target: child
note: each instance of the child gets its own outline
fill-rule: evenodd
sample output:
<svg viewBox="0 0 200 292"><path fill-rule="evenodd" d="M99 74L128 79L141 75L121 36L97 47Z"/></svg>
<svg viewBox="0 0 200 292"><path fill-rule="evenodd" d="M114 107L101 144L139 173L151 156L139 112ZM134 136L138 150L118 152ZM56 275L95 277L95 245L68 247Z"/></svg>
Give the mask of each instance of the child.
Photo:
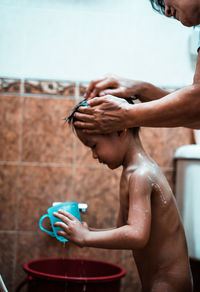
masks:
<svg viewBox="0 0 200 292"><path fill-rule="evenodd" d="M74 128L78 137L84 145L92 149L93 159L98 159L100 163L106 164L110 169L114 169L122 165L123 169L121 176L120 187L120 208L118 218L117 227L109 230L95 230L88 228L87 224L82 224L73 216L68 213L61 210L53 214L64 222L55 222L55 226L61 227L64 230L57 233L78 245L91 247L113 249L131 249L137 266L141 281L143 292L192 292L192 284L185 236L184 231L173 194L165 177L157 165L148 155L143 148L138 135L138 128L133 128L104 135L90 135L85 133L80 129ZM74 115L79 106L88 106L85 100L75 107L74 111L68 119L73 126L76 119Z"/></svg>

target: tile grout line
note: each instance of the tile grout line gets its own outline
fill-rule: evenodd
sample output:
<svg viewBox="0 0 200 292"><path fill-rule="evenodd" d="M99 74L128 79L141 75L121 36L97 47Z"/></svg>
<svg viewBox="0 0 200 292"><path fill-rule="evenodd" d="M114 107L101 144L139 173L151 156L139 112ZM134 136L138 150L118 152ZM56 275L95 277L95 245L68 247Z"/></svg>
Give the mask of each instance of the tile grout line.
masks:
<svg viewBox="0 0 200 292"><path fill-rule="evenodd" d="M20 116L19 135L19 152L18 159L19 163L18 166L19 170L18 171L17 180L16 197L16 204L15 223L15 240L14 253L14 257L13 262L14 260L13 267L13 277L12 279L14 287L15 285L16 272L17 260L18 241L18 232L19 206L19 187L20 171L20 167L22 164L22 146L23 125L24 104L24 79L21 79L21 86L20 91L21 101Z"/></svg>
<svg viewBox="0 0 200 292"><path fill-rule="evenodd" d="M23 123L24 107L24 98L23 94L24 92L23 88L24 84L24 80L21 80L21 102L20 113L20 117L19 134L19 152L18 159L20 163L22 160L22 143L23 127Z"/></svg>
<svg viewBox="0 0 200 292"><path fill-rule="evenodd" d="M24 93L23 96L29 98L27 97L32 98L43 98L52 99L50 98L54 99L52 98L57 99L74 99L74 96L68 95L59 95L47 94L31 93Z"/></svg>
<svg viewBox="0 0 200 292"><path fill-rule="evenodd" d="M24 99L23 95L24 91L23 85L24 87L24 81L25 80L21 79L20 98L20 115L19 134L19 149L18 158L19 162L17 175L17 179L16 198L16 202L15 221L15 231L16 231L14 235L15 239L14 248L13 267L12 280L12 284L14 288L15 285L16 272L17 260L18 240L18 230L19 202L19 187L20 171L20 167L22 159L22 143L23 125L23 121L24 103Z"/></svg>
<svg viewBox="0 0 200 292"><path fill-rule="evenodd" d="M93 169L103 169L106 167L99 165L101 166L95 165L90 165L76 164L75 161L76 160L74 156L75 156L73 153L73 156L72 163L66 163L66 164L50 162L35 162L17 161L0 161L0 165L4 165L17 166L17 165L22 166L27 166L34 167L32 166L39 167L73 167L73 164L76 168L79 167L84 168L82 167ZM160 167L162 171L172 171L175 169L172 167ZM74 137L75 148L76 150L76 137Z"/></svg>
<svg viewBox="0 0 200 292"><path fill-rule="evenodd" d="M72 168L72 195L74 198L75 192L75 181L76 169L75 165L76 153L76 143L75 136L73 136L73 153Z"/></svg>
<svg viewBox="0 0 200 292"><path fill-rule="evenodd" d="M69 163L67 164L66 162L66 164L50 162L35 162L19 161L0 161L0 165L10 165L17 166L15 165L26 166L30 166L47 167L70 167L73 165Z"/></svg>
<svg viewBox="0 0 200 292"><path fill-rule="evenodd" d="M48 94L44 93L46 94L36 93L23 93L23 96L29 98L37 98L35 99L41 98L45 98L50 99L48 98L52 99L50 98L59 99L70 99L74 100L75 96L69 95L64 95ZM9 92L0 92L0 96L5 96L3 95L10 96L21 96L21 92L11 92L7 91Z"/></svg>
<svg viewBox="0 0 200 292"><path fill-rule="evenodd" d="M38 230L22 230L18 229L20 230L0 230L0 234L5 234L3 233L11 234L15 234L13 235L21 233L24 234L34 233L38 234Z"/></svg>
<svg viewBox="0 0 200 292"><path fill-rule="evenodd" d="M16 192L16 202L15 219L15 234L14 232L15 238L14 249L13 266L13 272L12 281L13 285L15 284L16 270L17 263L17 259L18 241L18 221L19 199L19 188L20 170L20 165L18 165L17 177L16 179L17 183Z"/></svg>
<svg viewBox="0 0 200 292"><path fill-rule="evenodd" d="M75 135L73 133L73 150L72 167L72 195L74 198L75 194L75 183L76 169L75 165L76 159L76 151L77 147L75 146L77 146L76 139ZM79 95L79 82L76 82L76 87L75 98L75 102L74 107L77 102Z"/></svg>

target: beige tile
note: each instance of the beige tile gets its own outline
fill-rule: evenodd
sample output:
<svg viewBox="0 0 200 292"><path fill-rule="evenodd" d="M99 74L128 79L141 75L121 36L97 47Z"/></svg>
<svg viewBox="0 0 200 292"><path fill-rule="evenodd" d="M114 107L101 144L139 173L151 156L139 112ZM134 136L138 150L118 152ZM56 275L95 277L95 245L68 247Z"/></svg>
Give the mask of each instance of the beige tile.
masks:
<svg viewBox="0 0 200 292"><path fill-rule="evenodd" d="M73 200L72 185L72 169L69 167L34 167L22 166L20 172L19 184L18 207L18 230L38 230L38 223L41 216L46 213L47 209L51 206L53 201L69 201Z"/></svg>
<svg viewBox="0 0 200 292"><path fill-rule="evenodd" d="M142 128L140 135L144 147L148 154L157 162L159 166L164 167L172 167L174 153L177 148L183 145L191 144L192 140L192 132L190 129L182 128Z"/></svg>
<svg viewBox="0 0 200 292"><path fill-rule="evenodd" d="M19 157L19 146L20 124L20 110L21 104L20 97L12 96L0 95L0 123L1 127L0 134L0 160L5 161L18 161Z"/></svg>
<svg viewBox="0 0 200 292"><path fill-rule="evenodd" d="M113 250L107 249L95 248L87 247L81 248L71 243L69 243L69 257L74 258L84 258L91 259L108 262L114 263L120 265L122 265L123 257L123 251L119 250Z"/></svg>
<svg viewBox="0 0 200 292"><path fill-rule="evenodd" d="M16 210L17 200L18 178L18 167L14 166L0 166L0 195L1 199L0 208L0 230L15 230L16 215L17 209Z"/></svg>
<svg viewBox="0 0 200 292"><path fill-rule="evenodd" d="M118 212L119 206L119 172L110 170L105 168L101 169L83 168L76 168L75 176L74 197L77 199L75 200L84 202L88 204L88 209L85 218L87 222L91 227L102 228L116 226L116 220Z"/></svg>
<svg viewBox="0 0 200 292"><path fill-rule="evenodd" d="M24 107L23 135L22 138L23 146L22 159L23 161L40 162L70 163L73 161L73 141L74 137L72 131L64 120L65 117L68 116L74 106L74 100L68 99L54 99L34 98L25 98Z"/></svg>

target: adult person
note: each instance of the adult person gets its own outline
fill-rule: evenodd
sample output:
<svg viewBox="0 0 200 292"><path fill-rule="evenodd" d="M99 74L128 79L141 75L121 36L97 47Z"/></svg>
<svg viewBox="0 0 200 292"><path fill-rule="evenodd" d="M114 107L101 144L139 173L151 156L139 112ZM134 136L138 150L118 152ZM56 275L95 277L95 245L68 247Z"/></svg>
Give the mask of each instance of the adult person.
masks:
<svg viewBox="0 0 200 292"><path fill-rule="evenodd" d="M193 84L179 90L170 93L147 82L131 80L115 76L110 76L100 79L92 81L86 91L86 98L90 107L80 107L78 112L76 113L76 117L79 121L76 122L76 126L84 129L84 131L91 134L106 133L136 126L155 127L177 127L181 126L196 129L200 129L200 49L198 53L196 68L193 80ZM169 17L174 17L185 26L195 26L200 24L200 0L150 0L153 8ZM140 99L141 103L133 105L128 105L122 98L130 96L134 96Z"/></svg>

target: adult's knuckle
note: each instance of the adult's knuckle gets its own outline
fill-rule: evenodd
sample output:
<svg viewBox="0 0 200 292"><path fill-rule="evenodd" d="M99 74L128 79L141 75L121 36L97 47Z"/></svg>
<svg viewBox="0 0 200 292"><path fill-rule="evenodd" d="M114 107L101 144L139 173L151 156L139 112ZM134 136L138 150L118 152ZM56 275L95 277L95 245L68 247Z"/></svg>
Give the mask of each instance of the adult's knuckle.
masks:
<svg viewBox="0 0 200 292"><path fill-rule="evenodd" d="M95 78L94 80L93 78L90 83L92 85L96 82Z"/></svg>
<svg viewBox="0 0 200 292"><path fill-rule="evenodd" d="M110 77L110 81L115 82L116 80L117 79L113 76L115 75L111 75Z"/></svg>

